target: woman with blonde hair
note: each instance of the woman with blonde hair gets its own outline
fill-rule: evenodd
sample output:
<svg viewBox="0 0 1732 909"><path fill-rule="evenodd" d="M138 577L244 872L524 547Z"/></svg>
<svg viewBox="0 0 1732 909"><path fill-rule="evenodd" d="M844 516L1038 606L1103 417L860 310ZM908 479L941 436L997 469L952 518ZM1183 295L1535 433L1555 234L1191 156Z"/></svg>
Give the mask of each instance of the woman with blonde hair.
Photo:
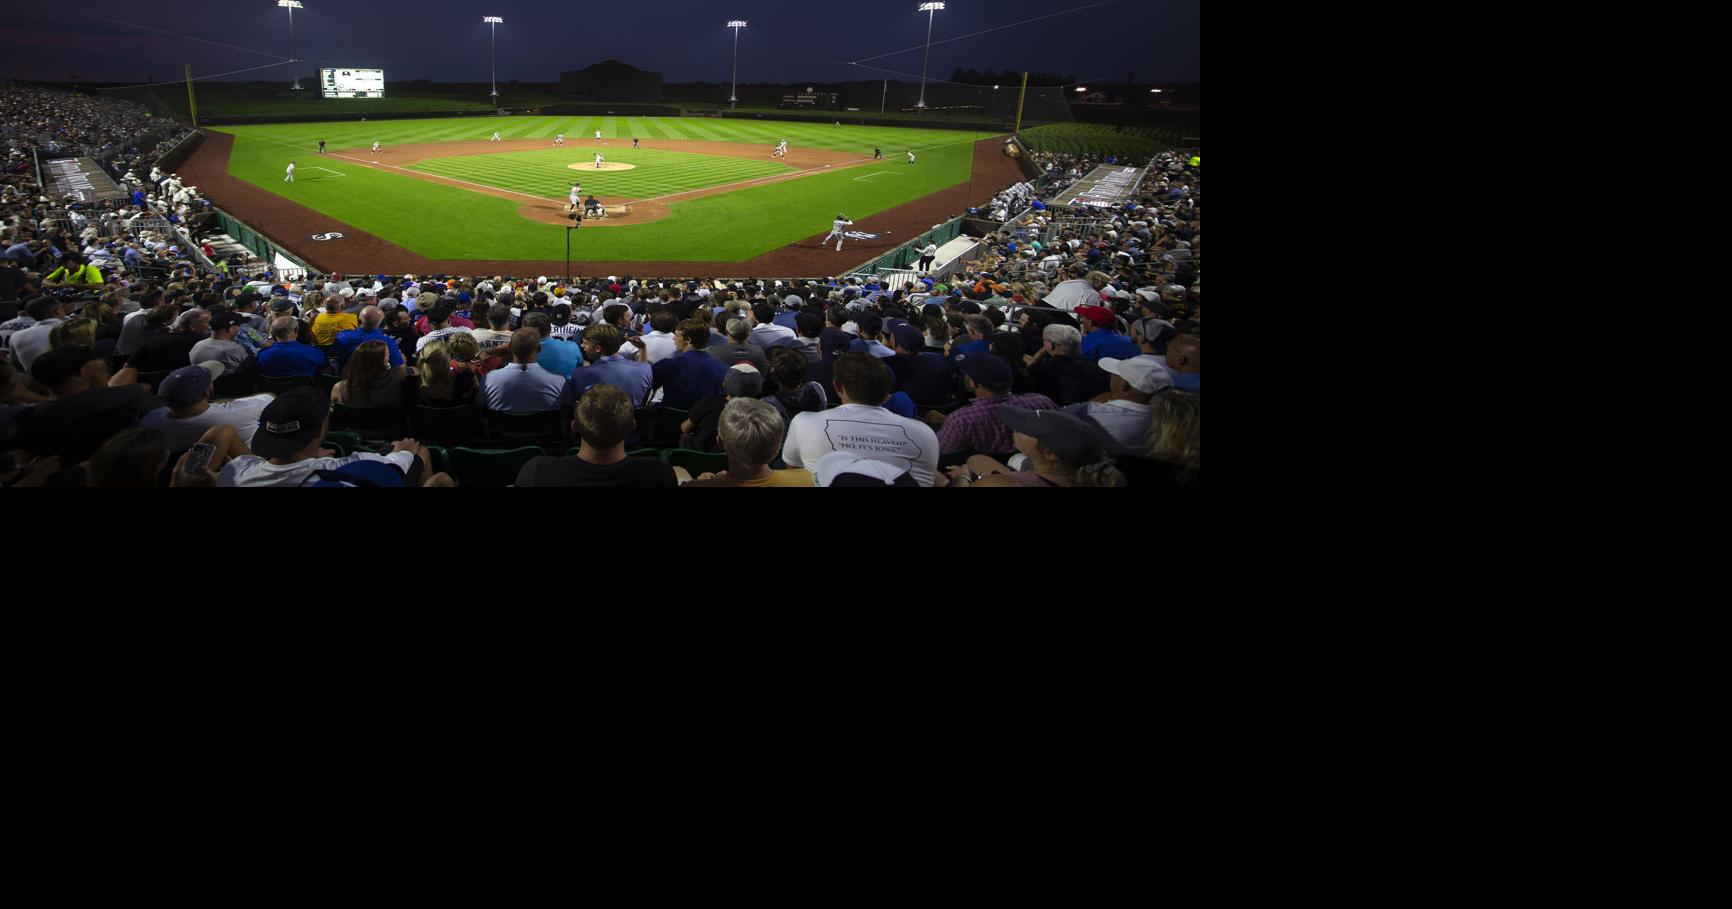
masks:
<svg viewBox="0 0 1732 909"><path fill-rule="evenodd" d="M98 327L97 321L88 318L76 317L63 322L53 328L50 335L50 349L73 346L86 346L94 348Z"/></svg>
<svg viewBox="0 0 1732 909"><path fill-rule="evenodd" d="M370 340L360 345L351 356L344 372L344 378L332 388L331 397L333 402L355 407L370 407L402 404L402 384L400 375L390 367L388 349L382 340Z"/></svg>

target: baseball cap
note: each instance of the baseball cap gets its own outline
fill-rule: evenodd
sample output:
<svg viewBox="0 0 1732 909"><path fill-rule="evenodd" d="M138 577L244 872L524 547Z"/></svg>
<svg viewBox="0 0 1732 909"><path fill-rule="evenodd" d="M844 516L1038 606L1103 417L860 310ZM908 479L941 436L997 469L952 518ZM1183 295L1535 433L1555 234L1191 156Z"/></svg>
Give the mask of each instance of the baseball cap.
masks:
<svg viewBox="0 0 1732 909"><path fill-rule="evenodd" d="M1005 425L1014 431L1034 438L1064 461L1074 465L1091 464L1116 447L1111 439L1097 424L1074 415L1056 410L1030 410L1006 404L997 410Z"/></svg>
<svg viewBox="0 0 1732 909"><path fill-rule="evenodd" d="M222 363L213 360L175 370L162 380L157 389L156 396L172 408L182 407L198 402L212 385L212 380L223 373L224 367Z"/></svg>
<svg viewBox="0 0 1732 909"><path fill-rule="evenodd" d="M741 362L733 365L726 374L722 382L724 393L731 397L756 397L761 394L763 387L763 379L761 373L751 363Z"/></svg>
<svg viewBox="0 0 1732 909"><path fill-rule="evenodd" d="M330 408L330 395L314 388L296 387L280 395L263 410L251 447L255 454L265 458L287 457L300 451L322 433Z"/></svg>
<svg viewBox="0 0 1732 909"><path fill-rule="evenodd" d="M1111 309L1101 306L1079 306L1075 311L1076 315L1096 325L1109 326L1114 323L1115 317Z"/></svg>
<svg viewBox="0 0 1732 909"><path fill-rule="evenodd" d="M294 311L296 305L286 296L275 298L270 306L272 310L278 312Z"/></svg>
<svg viewBox="0 0 1732 909"><path fill-rule="evenodd" d="M1009 390L1013 383L1013 375L1010 367L1002 358L989 353L976 355L963 355L957 359L959 368L977 383L995 391Z"/></svg>
<svg viewBox="0 0 1732 909"><path fill-rule="evenodd" d="M250 320L245 316L225 308L218 308L212 312L210 326L213 331L227 328L234 325L250 324Z"/></svg>
<svg viewBox="0 0 1732 909"><path fill-rule="evenodd" d="M919 487L909 470L891 463L863 458L852 451L834 451L819 458L813 469L816 485L822 487Z"/></svg>
<svg viewBox="0 0 1732 909"><path fill-rule="evenodd" d="M1172 378L1168 370L1153 358L1118 359L1104 357L1097 361L1099 366L1105 371L1118 376L1133 388L1143 393L1152 394L1173 385Z"/></svg>
<svg viewBox="0 0 1732 909"><path fill-rule="evenodd" d="M907 323L903 323L895 326L892 332L898 347L918 353L924 346L924 336L921 330Z"/></svg>
<svg viewBox="0 0 1732 909"><path fill-rule="evenodd" d="M92 360L102 358L91 347L84 345L78 345L49 350L37 356L31 367L31 375L40 383L52 389L67 378L79 372Z"/></svg>

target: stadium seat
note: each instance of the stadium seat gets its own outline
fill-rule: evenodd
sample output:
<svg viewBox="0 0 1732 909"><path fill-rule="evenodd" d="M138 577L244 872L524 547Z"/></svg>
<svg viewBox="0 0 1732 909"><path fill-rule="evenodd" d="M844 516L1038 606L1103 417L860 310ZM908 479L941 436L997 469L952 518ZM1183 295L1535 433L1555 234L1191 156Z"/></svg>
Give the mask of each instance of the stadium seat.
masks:
<svg viewBox="0 0 1732 909"><path fill-rule="evenodd" d="M689 411L663 406L650 408L648 412L650 431L650 437L644 442L648 446L666 448L678 447L681 434L680 426L689 415Z"/></svg>
<svg viewBox="0 0 1732 909"><path fill-rule="evenodd" d="M324 391L329 392L341 381L343 376L334 374L321 374L315 379L317 387Z"/></svg>
<svg viewBox="0 0 1732 909"><path fill-rule="evenodd" d="M728 457L725 453L679 448L663 452L663 458L671 467L684 467L693 478L705 472L722 472L728 468Z"/></svg>
<svg viewBox="0 0 1732 909"><path fill-rule="evenodd" d="M524 465L534 458L545 455L539 447L526 446L513 449L496 451L458 447L451 450L450 470L456 480L463 486L502 487L511 485Z"/></svg>
<svg viewBox="0 0 1732 909"><path fill-rule="evenodd" d="M417 404L412 413L413 436L419 440L431 439L457 441L480 440L485 436L484 411L480 405L468 405L441 407Z"/></svg>
<svg viewBox="0 0 1732 909"><path fill-rule="evenodd" d="M503 440L524 441L556 440L564 438L565 417L560 411L546 411L533 414L515 414L500 412L491 412L494 436Z"/></svg>
<svg viewBox="0 0 1732 909"><path fill-rule="evenodd" d="M370 407L355 407L336 402L332 407L331 425L336 428L358 432L363 438L393 441L403 438L403 420L401 407L395 404Z"/></svg>
<svg viewBox="0 0 1732 909"><path fill-rule="evenodd" d="M238 398L253 394L255 389L255 377L249 372L226 373L213 381L211 395L212 399L231 398Z"/></svg>
<svg viewBox="0 0 1732 909"><path fill-rule="evenodd" d="M315 384L314 378L309 376L292 376L280 377L260 376L257 383L260 390L267 391L280 395L296 387L311 386Z"/></svg>
<svg viewBox="0 0 1732 909"><path fill-rule="evenodd" d="M662 459L662 451L654 448L643 448L626 452L628 457L636 457L657 459L658 460ZM575 455L579 449L574 448L569 453Z"/></svg>

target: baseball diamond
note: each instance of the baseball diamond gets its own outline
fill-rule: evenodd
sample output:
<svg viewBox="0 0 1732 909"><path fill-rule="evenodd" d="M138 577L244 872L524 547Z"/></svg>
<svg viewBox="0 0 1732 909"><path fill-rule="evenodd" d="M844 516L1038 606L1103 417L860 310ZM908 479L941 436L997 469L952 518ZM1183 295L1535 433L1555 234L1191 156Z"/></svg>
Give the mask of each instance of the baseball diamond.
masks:
<svg viewBox="0 0 1732 909"><path fill-rule="evenodd" d="M744 273L835 274L868 260L967 208L976 198L1023 179L1014 161L1001 154L1002 137L981 132L729 121L699 118L519 116L506 120L446 119L359 123L280 124L215 128L180 171L225 199L225 209L320 269L365 271L556 270L563 267L571 183L576 181L610 211L606 220L585 220L571 238L574 269L671 273L728 263ZM873 150L918 151L921 165L897 180L856 180L859 165L874 163ZM819 241L839 208L858 221L857 231L877 238L850 243L840 254ZM283 183L284 162L314 152L321 137L330 143L318 169ZM604 145L550 146L554 135L590 135L599 128ZM337 230L347 237L342 244L308 244L306 236ZM790 145L785 157L765 152L785 137ZM606 159L599 169L594 162L598 148Z"/></svg>

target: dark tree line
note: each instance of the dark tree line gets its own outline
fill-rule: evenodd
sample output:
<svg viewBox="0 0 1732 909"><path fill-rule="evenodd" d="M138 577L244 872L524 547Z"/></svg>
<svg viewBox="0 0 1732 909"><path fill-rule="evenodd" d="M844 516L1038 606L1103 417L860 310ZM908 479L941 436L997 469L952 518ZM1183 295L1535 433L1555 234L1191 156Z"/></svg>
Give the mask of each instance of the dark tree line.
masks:
<svg viewBox="0 0 1732 909"><path fill-rule="evenodd" d="M956 68L949 81L958 83L982 85L1005 84L1021 86L1022 73L1018 71L1000 71L990 68L983 70ZM1060 86L1076 82L1073 74L1039 73L1030 72L1029 77L1029 86Z"/></svg>

